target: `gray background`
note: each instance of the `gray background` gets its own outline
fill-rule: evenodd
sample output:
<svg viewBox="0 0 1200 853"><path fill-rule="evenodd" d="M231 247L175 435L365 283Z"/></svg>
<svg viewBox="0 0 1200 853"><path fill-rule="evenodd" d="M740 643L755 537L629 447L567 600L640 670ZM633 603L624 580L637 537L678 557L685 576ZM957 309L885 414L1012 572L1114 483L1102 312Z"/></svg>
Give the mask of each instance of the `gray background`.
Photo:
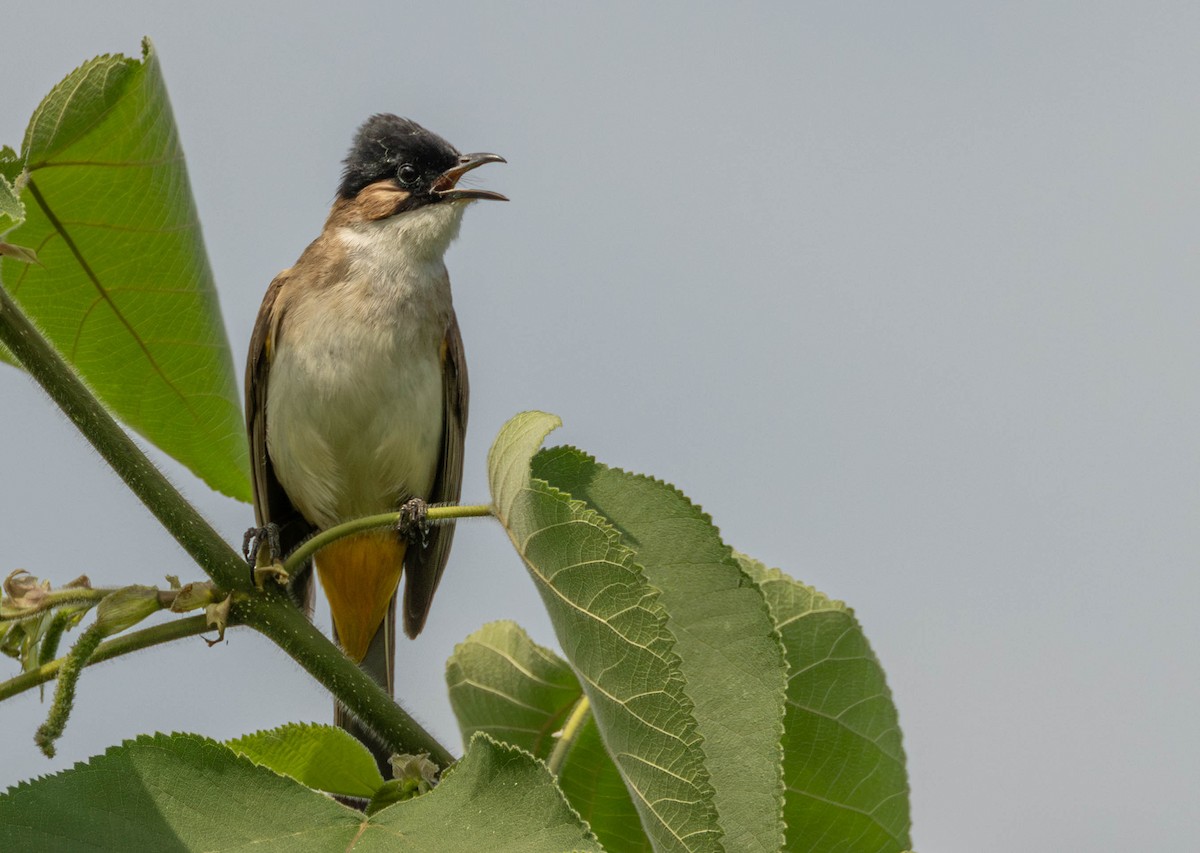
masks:
<svg viewBox="0 0 1200 853"><path fill-rule="evenodd" d="M564 417L559 439L678 484L715 517L728 542L853 604L884 664L900 710L911 776L915 844L931 851L1182 850L1195 846L1197 665L1198 361L1200 5L1192 3L968 3L613 6L452 4L144 4L9 4L4 13L2 141L16 145L39 98L79 62L104 51L136 54L142 34L153 36L161 55L239 367L262 290L320 229L353 129L374 110L409 114L466 150L496 150L511 161L477 177L514 201L473 206L448 258L471 369L473 395L464 499L485 501L484 454L500 424L519 409L542 408ZM0 706L0 785L59 769L140 732L184 729L223 738L290 720L328 720L330 700L294 663L257 636L239 630L213 650L196 639L88 670L57 761L41 759L30 739L46 708L32 692ZM165 573L199 574L35 387L14 369L0 368L0 571L20 567L63 581L85 571L97 582L159 582ZM448 743L458 744L441 677L452 645L489 619L515 618L544 643L554 642L530 582L495 524L464 524L427 632L403 647L398 680L412 710ZM252 515L168 462L171 477L233 541Z"/></svg>

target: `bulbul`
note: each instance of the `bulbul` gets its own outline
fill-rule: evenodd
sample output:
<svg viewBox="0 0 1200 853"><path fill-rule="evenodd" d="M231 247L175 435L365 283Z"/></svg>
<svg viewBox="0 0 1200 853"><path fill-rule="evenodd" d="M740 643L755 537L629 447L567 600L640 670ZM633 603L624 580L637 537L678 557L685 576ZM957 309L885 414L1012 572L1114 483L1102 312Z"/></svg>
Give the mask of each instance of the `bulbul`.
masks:
<svg viewBox="0 0 1200 853"><path fill-rule="evenodd" d="M442 138L410 120L379 113L360 126L347 157L336 198L320 236L268 287L252 334L246 374L246 403L257 524L277 536L283 555L313 533L351 519L406 508L418 518L425 503L458 502L468 402L467 370L443 255L457 235L466 205L478 199L507 200L499 193L458 187L460 177L481 165L505 160L492 153L461 154ZM409 638L421 632L450 550L453 526L428 527L418 537L382 529L345 538L322 549L314 558L314 568L330 604L336 640L344 651L392 694L396 596L399 580L405 578L403 626ZM311 608L310 575L292 592ZM334 718L362 738L364 734L338 707Z"/></svg>

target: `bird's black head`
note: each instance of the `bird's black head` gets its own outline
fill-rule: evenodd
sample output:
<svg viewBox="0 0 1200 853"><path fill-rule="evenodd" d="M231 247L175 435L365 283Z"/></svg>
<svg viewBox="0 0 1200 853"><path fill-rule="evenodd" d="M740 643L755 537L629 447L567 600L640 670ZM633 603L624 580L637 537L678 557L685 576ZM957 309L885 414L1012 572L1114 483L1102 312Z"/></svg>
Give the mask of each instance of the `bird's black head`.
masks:
<svg viewBox="0 0 1200 853"><path fill-rule="evenodd" d="M409 207L441 201L476 199L507 200L501 194L480 190L463 190L456 187L458 179L468 171L488 162L505 162L499 155L484 153L463 155L447 141L409 119L390 114L375 114L359 128L345 163L338 196L348 199L353 198L366 187L387 180L410 195Z"/></svg>

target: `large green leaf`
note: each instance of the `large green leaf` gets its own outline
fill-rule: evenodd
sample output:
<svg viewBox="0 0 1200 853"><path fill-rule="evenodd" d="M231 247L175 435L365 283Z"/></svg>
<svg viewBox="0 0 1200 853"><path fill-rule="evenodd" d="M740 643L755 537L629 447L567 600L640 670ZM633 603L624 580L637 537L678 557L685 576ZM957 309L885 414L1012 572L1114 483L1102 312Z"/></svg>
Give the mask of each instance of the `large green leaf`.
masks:
<svg viewBox="0 0 1200 853"><path fill-rule="evenodd" d="M697 722L727 850L778 851L784 841L783 820L782 741L787 674L783 648L761 592L743 571L707 516L675 488L654 479L605 466L574 448L555 448L540 452L533 460L532 474L596 509L621 532L623 541L631 546L649 582L662 592L658 600L666 610Z"/></svg>
<svg viewBox="0 0 1200 853"><path fill-rule="evenodd" d="M561 647L582 682L603 739L629 789L648 835L659 850L721 850L720 834L702 747L664 610L615 529L582 502L530 476L530 460L548 433L561 423L555 416L535 412L520 414L504 425L489 454L489 480L496 514L525 563L546 606Z"/></svg>
<svg viewBox="0 0 1200 853"><path fill-rule="evenodd" d="M26 220L6 234L6 241L36 250L40 266L0 257L0 281L109 408L129 426L225 494L249 500L248 455L231 356L174 120L157 56L147 40L142 61L108 54L87 62L55 87L37 108L27 128L19 160L3 159L0 172L11 180L18 164L24 172L20 194Z"/></svg>
<svg viewBox="0 0 1200 853"><path fill-rule="evenodd" d="M451 700L465 742L478 730L525 749L546 761L560 746L559 734L569 714L578 710L584 698L580 683L567 663L552 651L536 644L517 624L505 621L487 624L457 647L446 668ZM651 850L650 842L642 830L638 814L618 770L604 748L593 716L589 713L566 751L557 757L559 784L571 805L584 818L609 853Z"/></svg>
<svg viewBox="0 0 1200 853"><path fill-rule="evenodd" d="M543 759L548 758L556 742L555 736L582 695L578 680L566 662L551 651L534 643L520 627L508 620L486 624L457 646L447 663L446 677L451 705L457 717L465 744L477 731L483 731L497 739L520 747Z"/></svg>
<svg viewBox="0 0 1200 853"><path fill-rule="evenodd" d="M448 853L552 853L601 850L577 815L568 806L544 766L522 751L477 735L465 757L434 791L366 816L252 762L215 741L193 735L155 735L128 742L66 772L22 784L0 796L0 850L74 851L187 850L322 851L444 851Z"/></svg>
<svg viewBox="0 0 1200 853"><path fill-rule="evenodd" d="M642 826L635 806L618 770L606 750L594 716L588 716L559 768L558 783L568 801L590 826L609 853L647 853L654 849ZM736 848L724 847L731 851Z"/></svg>
<svg viewBox="0 0 1200 853"><path fill-rule="evenodd" d="M384 809L372 818L372 824L394 832L394 837L379 833L373 838L377 846L363 849L439 851L473 853L538 853L542 851L602 851L601 847L566 801L544 764L518 748L501 744L481 732L473 737L466 755L431 793ZM409 841L411 846L394 845L393 839Z"/></svg>
<svg viewBox="0 0 1200 853"><path fill-rule="evenodd" d="M0 850L74 851L187 850L239 849L253 845L255 850L343 850L359 830L361 816L329 799L236 755L223 745L198 735L141 736L60 774L23 783L0 796Z"/></svg>
<svg viewBox="0 0 1200 853"><path fill-rule="evenodd" d="M289 776L308 787L334 794L370 799L383 784L384 780L372 755L357 739L341 728L327 725L291 723L271 730L257 732L227 742L227 746L258 764L264 766L281 775Z"/></svg>
<svg viewBox="0 0 1200 853"><path fill-rule="evenodd" d="M744 555L738 555L744 570L759 583L784 640L790 670L784 742L785 815L788 851L890 853L911 847L907 776L897 713L880 666L850 608Z"/></svg>

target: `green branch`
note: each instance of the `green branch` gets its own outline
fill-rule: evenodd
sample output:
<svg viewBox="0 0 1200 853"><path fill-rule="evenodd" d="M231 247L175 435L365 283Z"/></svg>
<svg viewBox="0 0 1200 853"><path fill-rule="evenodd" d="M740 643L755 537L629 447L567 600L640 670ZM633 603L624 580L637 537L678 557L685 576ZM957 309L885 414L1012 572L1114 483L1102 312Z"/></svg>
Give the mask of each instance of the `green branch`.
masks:
<svg viewBox="0 0 1200 853"><path fill-rule="evenodd" d="M454 762L454 756L420 725L361 669L352 662L311 624L308 619L285 598L281 590L272 594L277 600L264 600L267 596L255 596L236 607L244 623L255 628L285 650L318 681L327 687L360 721L374 732L393 751L403 753L426 753L443 768Z"/></svg>
<svg viewBox="0 0 1200 853"><path fill-rule="evenodd" d="M394 527L399 523L400 514L396 511L354 519L324 530L304 542L291 553L284 562L284 570L290 575L294 575L318 551L337 540L367 530ZM469 505L467 506L432 506L428 508L428 520L433 523L468 517L486 517L494 514L491 505Z"/></svg>
<svg viewBox="0 0 1200 853"><path fill-rule="evenodd" d="M157 519L220 588L251 594L249 601L237 608L242 623L271 638L397 752L425 752L445 767L454 757L323 635L293 606L282 589L269 589L256 594L250 570L239 556L160 473L22 312L0 284L0 342L3 342ZM88 661L96 661L103 644ZM31 679L29 687L42 682Z"/></svg>
<svg viewBox="0 0 1200 853"><path fill-rule="evenodd" d="M155 517L218 585L224 588L247 591L253 586L243 560L179 493L143 453L18 307L4 287L0 285L0 339L71 420Z"/></svg>
<svg viewBox="0 0 1200 853"><path fill-rule="evenodd" d="M89 665L97 663L167 642L203 633L210 629L205 616L199 615L160 624L111 639L100 644L88 660ZM0 702L55 678L67 658L63 657L51 661L6 681L0 683Z"/></svg>
<svg viewBox="0 0 1200 853"><path fill-rule="evenodd" d="M95 623L82 633L60 667L56 681L56 690L47 719L38 729L35 735L35 742L48 759L56 756L55 742L61 737L73 706L79 676L87 665L105 636L103 625Z"/></svg>
<svg viewBox="0 0 1200 853"><path fill-rule="evenodd" d="M0 622L18 622L33 618L51 609L74 604L94 604L118 588L66 588L47 592L34 605L8 608L0 607Z"/></svg>

